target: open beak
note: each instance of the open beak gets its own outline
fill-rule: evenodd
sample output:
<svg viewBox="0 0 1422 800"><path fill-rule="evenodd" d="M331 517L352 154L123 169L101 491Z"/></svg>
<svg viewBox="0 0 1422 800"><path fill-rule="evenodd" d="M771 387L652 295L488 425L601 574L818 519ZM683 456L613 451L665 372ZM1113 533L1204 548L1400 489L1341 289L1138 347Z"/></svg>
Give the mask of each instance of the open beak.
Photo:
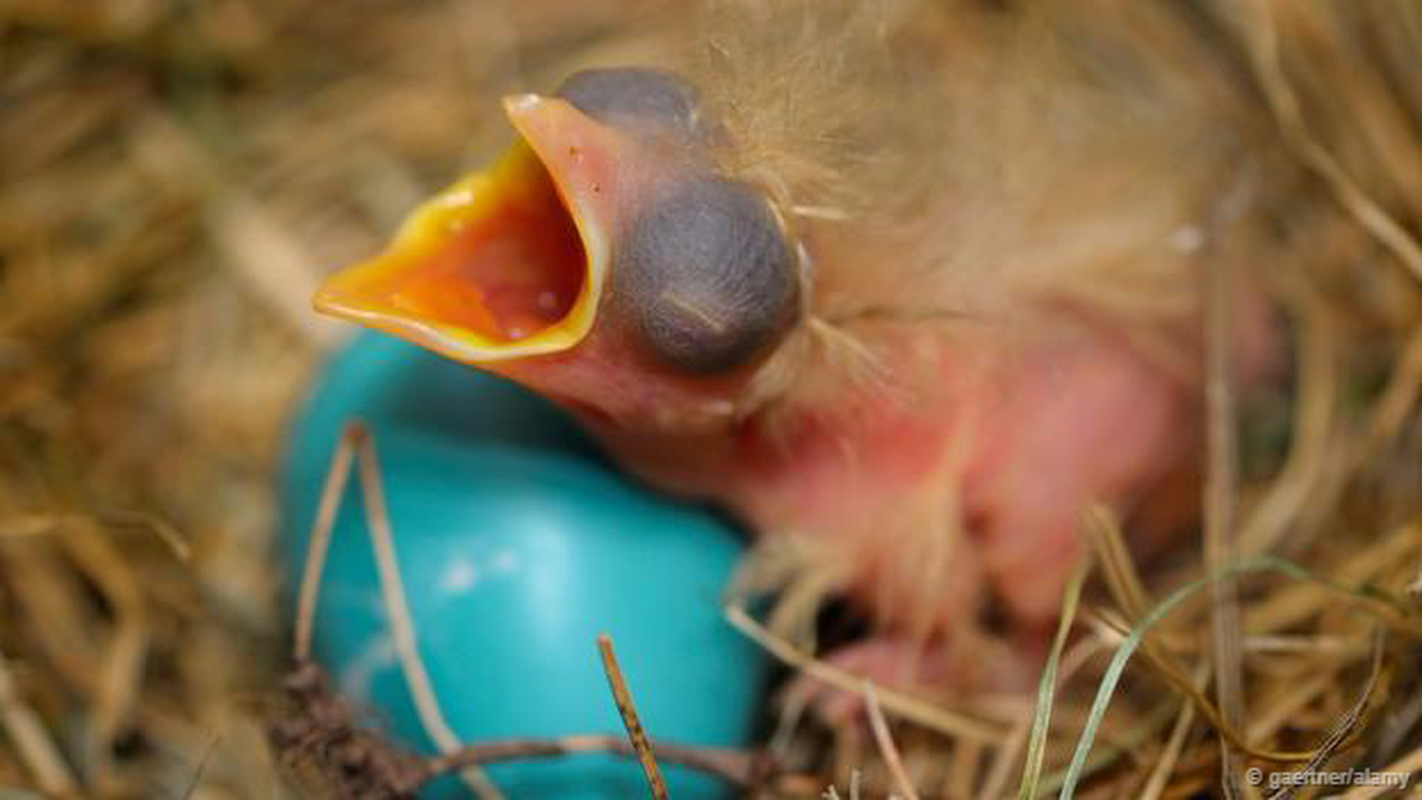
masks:
<svg viewBox="0 0 1422 800"><path fill-rule="evenodd" d="M560 99L518 94L504 100L505 111L521 138L489 169L463 179L415 209L385 252L371 261L345 269L330 277L313 298L316 310L397 335L459 361L480 364L565 351L581 342L592 327L608 272L613 188L619 136Z"/></svg>

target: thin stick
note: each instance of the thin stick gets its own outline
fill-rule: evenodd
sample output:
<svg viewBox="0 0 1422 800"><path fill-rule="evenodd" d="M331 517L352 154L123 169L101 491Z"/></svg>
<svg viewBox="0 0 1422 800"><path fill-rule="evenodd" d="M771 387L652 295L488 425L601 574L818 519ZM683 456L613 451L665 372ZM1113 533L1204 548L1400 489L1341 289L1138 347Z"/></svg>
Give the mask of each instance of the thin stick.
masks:
<svg viewBox="0 0 1422 800"><path fill-rule="evenodd" d="M1227 255L1210 248L1204 271L1206 359L1206 482L1204 498L1204 558L1206 571L1214 574L1236 561L1239 556L1235 525L1238 470L1236 419L1230 352L1232 293ZM1240 729L1244 702L1242 660L1240 649L1240 617L1237 580L1230 576L1211 585L1212 651L1214 658L1216 701L1225 724L1236 730ZM1237 758L1223 735L1219 741L1221 756L1221 784L1226 798L1239 797Z"/></svg>
<svg viewBox="0 0 1422 800"><path fill-rule="evenodd" d="M1392 441L1422 394L1422 326L1411 335L1397 360L1393 375L1376 406L1367 426L1363 453L1369 453Z"/></svg>
<svg viewBox="0 0 1422 800"><path fill-rule="evenodd" d="M373 438L367 434L354 437L368 529L375 557L383 603L390 621L392 637L410 695L423 728L443 754L458 750L463 744L444 718L431 681L419 653L412 615L409 610L394 545L394 536L385 500ZM477 767L468 767L460 775L482 797L495 798L503 796Z"/></svg>
<svg viewBox="0 0 1422 800"><path fill-rule="evenodd" d="M191 547L181 532L169 523L147 512L126 510L112 510L93 515L83 514L25 513L10 515L0 519L0 538L24 538L48 536L91 520L115 529L122 527L133 527L152 534L167 547L179 561L186 562L191 559Z"/></svg>
<svg viewBox="0 0 1422 800"><path fill-rule="evenodd" d="M1187 702L1181 704L1181 708L1175 724L1167 740L1166 745L1140 794L1140 800L1158 800L1163 794L1169 779L1174 770L1183 749L1186 738L1194 723L1196 706ZM1208 665L1203 664L1196 670L1195 681L1197 688L1201 688L1208 675Z"/></svg>
<svg viewBox="0 0 1422 800"><path fill-rule="evenodd" d="M526 759L559 757L588 753L607 753L635 758L640 754L626 736L589 734L546 739L528 738L508 739L467 745L457 750L431 759L427 762L429 778L468 766ZM675 764L713 775L743 789L753 786L759 770L757 754L731 748L702 747L649 740L651 751L659 761Z"/></svg>
<svg viewBox="0 0 1422 800"><path fill-rule="evenodd" d="M72 534L59 539L71 560L98 590L111 610L114 630L98 653L95 676L93 708L84 738L85 759L98 783L113 770L111 743L138 703L143 673L152 637L140 581L111 540L100 530L92 516L73 517Z"/></svg>
<svg viewBox="0 0 1422 800"><path fill-rule="evenodd" d="M873 736L895 785L907 800L919 800L919 796L908 776L884 715L873 683L866 680L862 684L862 693L864 698Z"/></svg>
<svg viewBox="0 0 1422 800"><path fill-rule="evenodd" d="M617 662L610 637L603 634L598 636L597 643L603 667L617 707L632 746L642 766L651 796L656 800L668 800L668 792L647 736L638 718L631 695Z"/></svg>
<svg viewBox="0 0 1422 800"><path fill-rule="evenodd" d="M461 746L458 738L444 720L430 680L418 652L417 639L408 606L393 541L393 537L373 445L369 436L360 436L355 443L361 457L358 465L376 564L379 573L383 603L389 612L392 636L416 710L423 726L443 752L454 750Z"/></svg>
<svg viewBox="0 0 1422 800"><path fill-rule="evenodd" d="M139 510L118 509L99 513L100 521L112 526L126 525L137 527L152 534L166 546L179 561L188 562L191 557L191 546L182 532L165 520L155 514Z"/></svg>
<svg viewBox="0 0 1422 800"><path fill-rule="evenodd" d="M950 763L945 766L944 773L940 776L936 771L928 774L937 780L937 791L932 794L956 798L976 797L975 787L979 785L978 777L984 765L984 755L990 749L979 743L968 741L954 742ZM929 780L920 777L920 783Z"/></svg>
<svg viewBox="0 0 1422 800"><path fill-rule="evenodd" d="M992 761L983 784L981 797L1007 797L1006 787L1018 758L1024 750L1033 726L1034 714L1030 711L1023 714L1013 726L1006 739L997 752Z"/></svg>
<svg viewBox="0 0 1422 800"><path fill-rule="evenodd" d="M77 793L77 784L38 716L22 699L16 689L4 657L0 653L0 721L24 764L34 777L37 785L45 794L52 796L68 796Z"/></svg>
<svg viewBox="0 0 1422 800"><path fill-rule="evenodd" d="M1089 533L1093 548L1107 580L1107 587L1127 618L1133 622L1143 616L1149 609L1149 597L1132 560L1115 514L1106 506L1095 503L1083 515L1083 524Z"/></svg>
<svg viewBox="0 0 1422 800"><path fill-rule="evenodd" d="M298 663L310 660L310 648L316 608L326 559L337 513L345 489L356 444L367 436L367 431L363 423L353 420L342 431L325 478L316 515L308 541L306 559L304 564L295 623L293 654Z"/></svg>
<svg viewBox="0 0 1422 800"><path fill-rule="evenodd" d="M1291 528L1314 497L1330 492L1327 481L1339 395L1338 388L1344 382L1338 374L1339 364L1335 345L1340 339L1329 312L1316 292L1293 291L1297 334L1292 354L1298 366L1298 396L1290 447L1282 468L1264 495L1241 521L1238 539L1241 554L1251 556L1271 551Z"/></svg>
<svg viewBox="0 0 1422 800"><path fill-rule="evenodd" d="M930 729L949 735L995 745L1003 738L1004 730L999 726L940 708L906 694L881 688L879 695L883 708L894 715ZM730 624L779 660L828 685L846 692L856 693L860 691L860 678L801 652L792 645L777 637L755 620L744 609L730 605L724 612Z"/></svg>

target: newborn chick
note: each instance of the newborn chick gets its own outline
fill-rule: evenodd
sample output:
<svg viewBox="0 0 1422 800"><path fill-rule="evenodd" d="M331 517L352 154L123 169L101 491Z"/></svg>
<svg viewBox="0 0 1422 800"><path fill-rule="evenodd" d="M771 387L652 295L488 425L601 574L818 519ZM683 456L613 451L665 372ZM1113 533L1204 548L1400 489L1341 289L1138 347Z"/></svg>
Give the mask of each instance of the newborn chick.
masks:
<svg viewBox="0 0 1422 800"><path fill-rule="evenodd" d="M491 170L465 179L416 210L386 254L334 276L315 298L318 310L382 329L530 387L573 411L624 466L663 489L723 503L795 561L766 571L795 598L847 595L872 620L873 636L840 656L882 680L967 690L1024 686L1034 664L981 647L989 608L1020 641L1032 641L1054 618L1066 578L1084 549L1078 518L1098 500L1129 516L1144 507L1163 485L1196 469L1201 415L1200 242L1212 235L1246 236L1241 222L1224 235L1209 225L1236 176L1240 145L1221 122L1220 101L1136 51L1124 22L1061 22L974 4L888 3L855 12L825 3L746 10L730 28L697 28L710 44L671 66L597 68L572 74L552 95L521 94L503 100L518 140ZM1244 383L1266 373L1273 347L1265 306L1244 289L1234 299L1234 362ZM807 625L816 603L787 624Z"/></svg>

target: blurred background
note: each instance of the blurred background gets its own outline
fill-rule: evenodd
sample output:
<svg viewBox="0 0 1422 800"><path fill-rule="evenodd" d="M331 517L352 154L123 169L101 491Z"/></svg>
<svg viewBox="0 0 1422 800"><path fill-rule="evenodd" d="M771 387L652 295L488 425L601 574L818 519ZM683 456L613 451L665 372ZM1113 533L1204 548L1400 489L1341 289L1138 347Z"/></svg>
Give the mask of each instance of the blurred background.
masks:
<svg viewBox="0 0 1422 800"><path fill-rule="evenodd" d="M277 680L289 661L270 546L274 525L273 474L285 441L283 425L312 368L347 332L309 312L309 296L323 274L377 251L414 203L495 152L508 138L493 98L515 89L548 88L576 62L634 60L658 47L657 32L676 4L535 0L342 0L0 0L0 716L0 787L69 788L85 796L201 798L279 796L283 782L262 730ZM1330 324L1295 328L1324 337L1328 367L1282 411L1276 429L1313 448L1280 466L1295 493L1342 500L1312 511L1314 527L1330 531L1318 560L1387 543L1387 555L1365 579L1397 583L1416 570L1422 430L1414 405L1422 357L1417 321L1419 278L1405 263L1422 211L1422 10L1410 0L1239 4L1271 13L1282 70L1301 105L1282 109L1251 58L1259 53L1229 7L1196 3L1180 24L1213 43L1218 63L1256 103L1260 128L1299 168L1292 223L1342 230L1308 300ZM1356 686L1366 650L1327 666L1338 687ZM1298 122L1328 157L1315 163L1290 127ZM1391 240L1358 219L1375 213L1389 219ZM1314 697L1319 714L1344 707L1325 692ZM1348 621L1309 617L1309 626L1346 626Z"/></svg>

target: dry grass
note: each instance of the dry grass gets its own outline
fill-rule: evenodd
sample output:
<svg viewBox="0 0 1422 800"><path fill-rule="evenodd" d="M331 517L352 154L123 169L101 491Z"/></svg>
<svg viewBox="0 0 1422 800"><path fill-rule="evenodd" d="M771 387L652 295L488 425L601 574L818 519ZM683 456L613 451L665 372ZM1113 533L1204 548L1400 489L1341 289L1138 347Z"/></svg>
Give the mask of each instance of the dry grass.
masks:
<svg viewBox="0 0 1422 800"><path fill-rule="evenodd" d="M485 99L514 86L547 85L571 59L648 47L625 4L430 2L15 0L0 6L0 714L0 786L28 786L60 796L277 797L283 782L262 730L288 656L267 549L274 528L272 482L285 416L315 361L339 333L307 312L307 297L321 273L370 252L418 198L490 152L502 135ZM1418 670L1422 565L1422 297L1417 242L1422 215L1422 7L1407 0L1313 2L1198 3L1183 19L1250 92L1260 126L1294 175L1273 220L1279 240L1267 272L1290 319L1295 385L1241 417L1242 477L1216 486L1230 504L1213 559L1279 553L1330 585L1250 572L1230 592L1193 594L1145 635L1094 735L1079 796L1178 797L1219 788L1221 752L1268 770L1298 768L1324 746L1330 767L1422 768L1422 671ZM874 795L897 785L931 798L1012 791L1023 768L1033 711L1029 698L986 698L940 710L879 690L874 741L848 732L834 740L793 724L774 747L785 772L772 781L774 795L818 796L830 782ZM1098 518L1097 590L1084 595L1077 637L1064 643L1038 787L1060 790L1110 653L1174 590L1207 573L1200 550L1138 572ZM1243 632L1230 649L1207 636L1223 601ZM1238 676L1235 687L1217 693L1215 675Z"/></svg>

